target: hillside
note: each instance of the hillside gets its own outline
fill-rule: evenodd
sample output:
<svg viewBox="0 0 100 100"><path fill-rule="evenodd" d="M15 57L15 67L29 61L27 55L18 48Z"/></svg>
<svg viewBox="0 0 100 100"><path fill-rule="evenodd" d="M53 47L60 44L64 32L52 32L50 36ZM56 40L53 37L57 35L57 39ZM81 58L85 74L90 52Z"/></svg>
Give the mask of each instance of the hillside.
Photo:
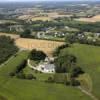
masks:
<svg viewBox="0 0 100 100"><path fill-rule="evenodd" d="M47 83L37 80L23 80L15 78L17 77L10 78L8 75L9 71L11 71L16 67L15 64L17 65L24 59L28 56L28 52L24 51L24 52L22 51L17 54L17 56L12 59L10 59L8 63L7 63L3 66L2 67L0 70L0 98L1 96L0 100L62 100L60 99L65 100L65 99L68 100L74 100L72 99L79 100L91 100L90 97L89 97L76 88L74 87L70 87L58 84Z"/></svg>
<svg viewBox="0 0 100 100"><path fill-rule="evenodd" d="M100 47L87 45L78 44L74 44L71 48L64 49L63 52L63 53L68 52L77 56L78 60L78 66L80 66L84 69L87 74L89 74L90 77L92 81L91 85L92 83L92 92L97 98L98 96L98 100L100 99L100 89L99 91L100 87L100 81L99 77L100 73Z"/></svg>

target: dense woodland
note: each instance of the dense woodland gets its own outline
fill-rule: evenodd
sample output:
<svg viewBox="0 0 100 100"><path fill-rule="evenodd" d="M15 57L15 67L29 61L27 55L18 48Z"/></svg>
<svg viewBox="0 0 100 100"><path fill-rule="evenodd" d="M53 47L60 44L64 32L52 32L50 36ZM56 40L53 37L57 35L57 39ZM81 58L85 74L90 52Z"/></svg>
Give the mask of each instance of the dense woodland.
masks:
<svg viewBox="0 0 100 100"><path fill-rule="evenodd" d="M12 55L16 53L18 50L19 49L15 46L14 41L14 40L9 37L4 36L0 36L0 64L4 62L6 60Z"/></svg>

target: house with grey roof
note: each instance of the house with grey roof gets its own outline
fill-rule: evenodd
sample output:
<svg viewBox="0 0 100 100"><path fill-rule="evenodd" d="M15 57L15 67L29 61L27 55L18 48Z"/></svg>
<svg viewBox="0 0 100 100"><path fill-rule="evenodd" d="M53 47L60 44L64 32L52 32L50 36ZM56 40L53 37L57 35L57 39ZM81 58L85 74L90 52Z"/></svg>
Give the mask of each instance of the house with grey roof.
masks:
<svg viewBox="0 0 100 100"><path fill-rule="evenodd" d="M37 67L41 72L46 73L55 73L55 65L53 64L48 63L45 63L41 64L38 66Z"/></svg>

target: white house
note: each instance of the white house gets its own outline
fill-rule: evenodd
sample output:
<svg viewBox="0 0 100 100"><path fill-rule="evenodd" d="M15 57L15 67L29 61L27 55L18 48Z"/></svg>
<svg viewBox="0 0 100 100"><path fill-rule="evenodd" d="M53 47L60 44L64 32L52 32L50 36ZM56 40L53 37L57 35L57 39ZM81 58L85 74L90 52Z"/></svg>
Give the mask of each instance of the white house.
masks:
<svg viewBox="0 0 100 100"><path fill-rule="evenodd" d="M55 65L54 64L46 63L42 63L44 64L39 64L37 67L38 70L44 73L55 73Z"/></svg>
<svg viewBox="0 0 100 100"><path fill-rule="evenodd" d="M32 66L30 63L30 60L28 58L28 63L29 67L35 70L39 71L43 73L55 73L55 65L49 62L49 58L48 61L38 63L40 64L36 66Z"/></svg>

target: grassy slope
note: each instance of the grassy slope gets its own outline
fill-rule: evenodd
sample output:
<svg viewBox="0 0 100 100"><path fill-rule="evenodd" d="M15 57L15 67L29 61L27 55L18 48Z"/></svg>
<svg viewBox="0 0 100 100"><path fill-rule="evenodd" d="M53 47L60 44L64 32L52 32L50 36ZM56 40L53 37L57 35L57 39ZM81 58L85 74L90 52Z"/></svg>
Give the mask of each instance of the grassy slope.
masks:
<svg viewBox="0 0 100 100"><path fill-rule="evenodd" d="M100 100L100 76L99 78L100 74L100 47L85 45L79 44L75 44L70 48L65 49L63 53L66 52L72 53L73 54L77 56L78 60L78 62L79 66L83 67L86 72L89 73L90 76L92 80L92 83L93 87L92 85L93 91L92 89L93 94L99 98Z"/></svg>
<svg viewBox="0 0 100 100"><path fill-rule="evenodd" d="M81 100L79 99L84 100L91 100L90 98L81 92L77 89L72 87L67 87L63 85L57 84L59 85L55 84L50 84L42 82L37 80L38 81L30 80L23 80L17 79L14 77L15 78L11 78L7 76L9 71L11 71L15 66L16 65L20 63L22 59L26 58L28 53L24 52L22 52L20 53L4 66L1 68L0 69L0 95L6 98L9 98L7 99L3 99L6 100L62 100L60 99L65 100L65 99L68 100Z"/></svg>
<svg viewBox="0 0 100 100"><path fill-rule="evenodd" d="M32 74L38 79L36 80L44 81L48 79L48 77L52 76L52 74L44 74L31 69L29 66L26 66L25 70L24 68L24 73L27 74Z"/></svg>

